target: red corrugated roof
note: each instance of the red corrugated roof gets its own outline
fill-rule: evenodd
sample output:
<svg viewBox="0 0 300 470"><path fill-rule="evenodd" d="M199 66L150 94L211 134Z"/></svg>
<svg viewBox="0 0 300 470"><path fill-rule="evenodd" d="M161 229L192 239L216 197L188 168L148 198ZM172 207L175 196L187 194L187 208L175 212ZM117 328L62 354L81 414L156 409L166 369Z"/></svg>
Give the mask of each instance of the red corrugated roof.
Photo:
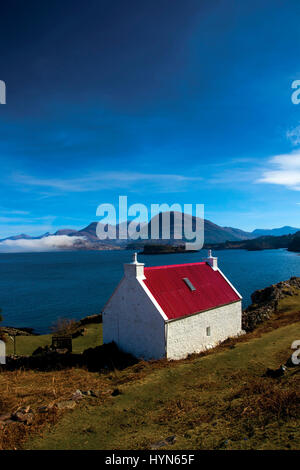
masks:
<svg viewBox="0 0 300 470"><path fill-rule="evenodd" d="M152 267L145 268L144 272L146 279L143 281L154 297L166 315L168 319L175 319L231 303L241 299L219 271L215 271L205 262L195 263L176 265ZM196 290L192 291L183 280L183 278L188 278Z"/></svg>

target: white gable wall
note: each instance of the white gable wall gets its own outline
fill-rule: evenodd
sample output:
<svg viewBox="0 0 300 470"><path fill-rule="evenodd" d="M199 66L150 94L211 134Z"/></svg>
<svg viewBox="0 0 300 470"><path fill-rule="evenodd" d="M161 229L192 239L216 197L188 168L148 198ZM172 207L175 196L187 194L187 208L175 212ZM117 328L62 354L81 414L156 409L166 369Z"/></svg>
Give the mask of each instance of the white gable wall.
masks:
<svg viewBox="0 0 300 470"><path fill-rule="evenodd" d="M125 276L106 305L103 312L103 343L115 342L122 351L129 352L139 358L147 359L158 359L166 356L165 337L165 324L164 319L146 292L146 288L142 286L140 281L134 277L127 277Z"/></svg>
<svg viewBox="0 0 300 470"><path fill-rule="evenodd" d="M236 336L241 333L242 329L241 324L241 317L242 309L241 300L231 304L213 309L176 320L169 321L166 326L167 348L167 359L181 359L192 353L198 353L215 346L220 342L230 337ZM210 336L207 336L207 328L210 328Z"/></svg>

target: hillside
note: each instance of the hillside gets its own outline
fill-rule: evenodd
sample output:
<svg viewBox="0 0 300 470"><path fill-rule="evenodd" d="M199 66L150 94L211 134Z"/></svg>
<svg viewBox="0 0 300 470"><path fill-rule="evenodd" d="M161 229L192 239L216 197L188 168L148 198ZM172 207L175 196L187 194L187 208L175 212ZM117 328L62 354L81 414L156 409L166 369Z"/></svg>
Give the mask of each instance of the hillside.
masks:
<svg viewBox="0 0 300 470"><path fill-rule="evenodd" d="M140 224L128 221L121 224L117 224L115 228L117 239L110 239L100 240L97 235L97 222L92 222L87 226L79 230L75 230L64 228L57 231L52 235L47 233L38 237L33 237L23 234L5 238L0 241L0 242L26 240L40 240L47 237L52 236L55 244L55 237L70 237L68 240L73 239L74 243L71 245L66 244L59 247L62 249L66 249L81 250L85 249L90 250L122 248L126 248L131 238L125 239L119 238L119 233L121 228L126 231L126 227L130 224L137 227L137 231L142 231L141 239L132 244L140 249L146 240L150 239L151 233L151 224L157 222L160 227L160 243L167 244L182 244L182 240L177 240L175 234L179 233L183 240L185 239L184 234L178 227L174 221L174 213L170 213L170 239L164 240L161 235L162 219L162 213L156 216L148 223ZM230 227L221 227L208 220L204 220L204 224L205 240L209 243L221 243L226 241L243 240L254 237L251 233L238 229ZM196 224L196 217L188 216L194 231ZM102 225L103 230L107 230L108 225ZM149 243L157 242L157 240L149 241Z"/></svg>
<svg viewBox="0 0 300 470"><path fill-rule="evenodd" d="M0 414L14 411L19 407L30 409L33 421L30 426L19 422L12 422L2 427L0 415L0 448L54 449L159 449L230 449L300 449L300 369L290 365L291 343L300 336L300 289L291 295L285 295L278 300L277 312L254 331L236 339L229 340L213 350L179 361L166 361L138 362L132 365L120 364L113 359L112 364L101 371L93 372L84 367L45 372L20 370L0 373ZM289 366L283 377L275 380L264 375L268 367L275 369L285 363ZM256 294L254 301L261 301L266 298L266 294ZM18 393L22 382L22 394Z"/></svg>
<svg viewBox="0 0 300 470"><path fill-rule="evenodd" d="M118 387L119 393L104 400L84 401L75 409L66 414L55 426L41 437L37 437L26 442L25 449L159 449L165 439L174 436L174 443L162 447L168 449L300 449L299 369L290 369L281 381L262 376L268 367L275 368L287 361L291 354L290 346L295 337L300 335L299 323L277 329L261 337L230 345L229 349L173 364L159 363L148 364L140 363L119 373L108 375L104 381L114 387ZM98 386L105 392L107 388L99 382Z"/></svg>
<svg viewBox="0 0 300 470"><path fill-rule="evenodd" d="M297 228L289 226L283 226L285 227L270 229L255 229L252 233L253 236L257 237L270 235L273 236L279 236L293 234L299 231L299 228Z"/></svg>
<svg viewBox="0 0 300 470"><path fill-rule="evenodd" d="M183 242L192 240L191 234L185 231L187 228L194 233L196 228L196 222L200 220L190 215L186 215L186 219L190 225L183 230L183 214L174 212L156 214L149 222L140 224L133 221L124 222L115 226L99 224L103 232L107 231L108 227L116 233L116 239L100 239L97 235L97 228L98 222L92 222L87 226L79 230L75 230L64 228L56 231L54 234L46 233L40 236L32 237L24 234L8 237L0 240L0 251L25 251L47 251L55 249L62 250L101 250L124 249L143 249L144 245L150 245L154 244L180 246ZM292 227L285 227L269 230L262 230L258 229L251 232L247 232L237 228L229 227L222 227L206 219L204 219L204 241L206 245L213 244L230 244L233 242L242 242L260 237L259 245L262 243L262 234L278 235L287 233L293 233L297 230ZM128 233L128 229L129 223L131 228L135 228L141 234L139 239L133 241L129 234L125 240L123 236L119 237L120 233ZM170 219L170 236L163 238L162 233L162 224L163 216ZM159 228L158 238L151 240L151 227L157 224ZM256 248L255 244L248 244L246 249L265 249L263 248ZM266 248L270 247L269 239L266 236L264 242ZM178 216L181 217L181 223L178 223ZM201 230L202 228L202 223L198 223ZM284 247L287 247L283 239Z"/></svg>
<svg viewBox="0 0 300 470"><path fill-rule="evenodd" d="M293 237L291 241L288 246L288 250L291 251L296 252L300 252L300 232L299 230Z"/></svg>
<svg viewBox="0 0 300 470"><path fill-rule="evenodd" d="M300 231L292 235L285 235L276 237L274 236L264 236L250 240L236 241L228 241L224 243L216 244L205 243L207 248L212 248L217 250L232 249L244 249L250 251L257 251L261 250L270 249L286 248L290 251L300 251Z"/></svg>
<svg viewBox="0 0 300 470"><path fill-rule="evenodd" d="M242 230L229 227L222 227L217 225L210 221L205 219L204 222L204 227L205 239L210 243L214 243L223 242L227 240L244 240L250 238L251 234ZM70 236L83 236L90 240L95 241L99 240L96 234L97 223L94 222L83 229L69 233ZM179 230L174 221L174 213L170 213L170 240L165 240L165 243L182 243L182 241L175 238L174 234L179 233L184 240L184 233ZM151 223L158 221L160 227L162 227L162 215L160 214L155 217L147 224L142 225L142 232L146 237L150 238L151 232ZM126 244L128 240L110 240L109 243L113 244L122 245ZM195 230L196 224L196 217L187 216L191 219L193 230ZM118 238L120 225L116 225L116 232ZM136 242L143 244L145 239L142 238L141 241ZM161 228L160 230L160 239L161 237ZM129 225L130 221L126 224Z"/></svg>
<svg viewBox="0 0 300 470"><path fill-rule="evenodd" d="M256 291L252 293L251 297L252 303L243 311L242 326L245 331L253 331L260 324L270 319L276 315L280 317L282 312L285 312L285 319L290 311L296 310L298 305L300 310L300 277L293 277L286 281L278 283Z"/></svg>
<svg viewBox="0 0 300 470"><path fill-rule="evenodd" d="M73 340L73 353L82 353L86 348L90 347L94 348L102 344L102 324L89 324L85 326L85 330L84 334L77 337ZM22 336L18 336L16 339L16 354L20 356L23 355L32 355L33 352L39 348L51 345L52 338L52 334L44 334L46 335ZM7 354L13 354L13 350L14 350L12 341L8 341L7 346Z"/></svg>

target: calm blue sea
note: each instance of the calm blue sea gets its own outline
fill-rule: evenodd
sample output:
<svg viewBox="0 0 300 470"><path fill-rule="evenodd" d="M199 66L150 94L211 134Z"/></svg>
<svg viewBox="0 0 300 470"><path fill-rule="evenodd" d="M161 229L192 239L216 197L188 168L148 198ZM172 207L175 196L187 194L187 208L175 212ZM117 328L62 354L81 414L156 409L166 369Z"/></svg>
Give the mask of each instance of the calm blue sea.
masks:
<svg viewBox="0 0 300 470"><path fill-rule="evenodd" d="M123 263L131 261L132 252L120 251L92 252L68 252L0 254L0 305L5 320L4 325L33 327L40 333L48 332L55 320L60 317L78 319L91 314L99 313L123 274ZM244 307L250 303L250 295L255 290L280 281L285 280L293 276L300 276L300 255L282 250L269 250L257 252L249 252L242 250L229 250L215 252L219 259L219 266L244 297ZM139 260L143 262L148 266L202 261L202 256L206 256L206 251L202 253L193 253L139 256Z"/></svg>

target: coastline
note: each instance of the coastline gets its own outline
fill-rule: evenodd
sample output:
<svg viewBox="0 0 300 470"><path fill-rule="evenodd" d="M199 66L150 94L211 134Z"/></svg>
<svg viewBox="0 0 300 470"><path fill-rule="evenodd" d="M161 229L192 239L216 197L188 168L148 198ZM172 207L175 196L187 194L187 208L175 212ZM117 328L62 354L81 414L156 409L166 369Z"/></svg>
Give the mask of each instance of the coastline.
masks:
<svg viewBox="0 0 300 470"><path fill-rule="evenodd" d="M132 250L119 250L121 251L85 252L18 253L0 256L0 274L2 281L0 285L0 305L4 319L1 325L25 328L33 327L38 334L47 334L52 324L59 318L73 318L78 321L84 317L99 312L113 291L123 274L123 264L131 260ZM243 296L243 309L251 303L250 295L253 291L300 274L299 255L284 249L265 250L257 252L235 250L216 251L222 271L228 273L228 278L236 285ZM166 257L158 254L154 256L142 255L138 257L146 266L167 265L202 261L207 255L206 250L198 252L171 253Z"/></svg>

